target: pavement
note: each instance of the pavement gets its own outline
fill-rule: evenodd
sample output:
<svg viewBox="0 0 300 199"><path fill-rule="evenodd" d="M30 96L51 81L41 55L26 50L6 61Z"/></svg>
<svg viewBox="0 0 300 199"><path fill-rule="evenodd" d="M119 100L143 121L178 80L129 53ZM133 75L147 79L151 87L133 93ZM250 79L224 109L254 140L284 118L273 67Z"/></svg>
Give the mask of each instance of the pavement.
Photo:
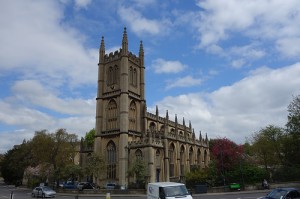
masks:
<svg viewBox="0 0 300 199"><path fill-rule="evenodd" d="M145 194L118 194L110 193L109 191L106 193L59 193L58 191L57 195L62 196L85 196L87 195L92 197L101 196L106 196L109 192L111 197L124 197L124 195L132 197L143 197L147 195ZM232 194L236 194L245 193L243 194L252 193L267 193L271 190L252 190L250 191L236 191L222 192L212 193L208 193L192 194L193 196L197 196L214 195L221 195Z"/></svg>

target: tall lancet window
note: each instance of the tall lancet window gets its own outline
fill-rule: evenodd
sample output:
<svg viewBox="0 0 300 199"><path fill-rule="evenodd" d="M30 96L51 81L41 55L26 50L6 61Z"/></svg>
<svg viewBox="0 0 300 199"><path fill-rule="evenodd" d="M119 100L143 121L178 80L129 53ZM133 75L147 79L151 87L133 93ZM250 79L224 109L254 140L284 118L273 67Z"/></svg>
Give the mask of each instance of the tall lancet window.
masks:
<svg viewBox="0 0 300 199"><path fill-rule="evenodd" d="M143 159L143 155L141 150L139 149L137 149L135 153L136 159L138 161L142 161Z"/></svg>
<svg viewBox="0 0 300 199"><path fill-rule="evenodd" d="M131 66L129 68L129 84L136 87L137 85L137 69Z"/></svg>
<svg viewBox="0 0 300 199"><path fill-rule="evenodd" d="M118 83L119 69L117 65L116 64L113 68L112 66L108 68L107 75L107 85L110 86L111 86Z"/></svg>
<svg viewBox="0 0 300 199"><path fill-rule="evenodd" d="M170 177L174 177L175 175L175 147L173 143L170 145L169 152L169 161L170 159L169 166L169 170L170 174L169 172Z"/></svg>
<svg viewBox="0 0 300 199"><path fill-rule="evenodd" d="M189 164L191 170L191 166L193 165L193 149L194 148L190 147L189 154Z"/></svg>
<svg viewBox="0 0 300 199"><path fill-rule="evenodd" d="M113 83L116 84L118 83L119 71L119 69L117 65L114 66L113 79Z"/></svg>
<svg viewBox="0 0 300 199"><path fill-rule="evenodd" d="M137 118L137 114L136 105L134 101L133 100L130 104L129 111L129 129L132 130L136 130L137 126L136 128Z"/></svg>
<svg viewBox="0 0 300 199"><path fill-rule="evenodd" d="M136 88L137 84L137 71L135 68L133 71L133 86L135 86Z"/></svg>
<svg viewBox="0 0 300 199"><path fill-rule="evenodd" d="M116 147L114 143L115 142L110 141L107 146L106 150L107 152L106 156L107 170L107 180L112 181L114 181L116 178Z"/></svg>
<svg viewBox="0 0 300 199"><path fill-rule="evenodd" d="M117 103L113 100L111 100L108 105L107 110L107 129L109 130L116 129L117 127L117 120L118 116Z"/></svg>
<svg viewBox="0 0 300 199"><path fill-rule="evenodd" d="M114 70L112 66L108 68L107 77L107 85L109 86L113 85L114 81Z"/></svg>
<svg viewBox="0 0 300 199"><path fill-rule="evenodd" d="M129 84L132 85L133 79L133 68L131 65L129 68Z"/></svg>
<svg viewBox="0 0 300 199"><path fill-rule="evenodd" d="M198 149L197 154L197 165L200 166L201 166L201 153L200 149Z"/></svg>
<svg viewBox="0 0 300 199"><path fill-rule="evenodd" d="M179 174L184 175L184 167L185 157L184 152L185 154L184 146L181 146L180 153L180 169L181 173Z"/></svg>

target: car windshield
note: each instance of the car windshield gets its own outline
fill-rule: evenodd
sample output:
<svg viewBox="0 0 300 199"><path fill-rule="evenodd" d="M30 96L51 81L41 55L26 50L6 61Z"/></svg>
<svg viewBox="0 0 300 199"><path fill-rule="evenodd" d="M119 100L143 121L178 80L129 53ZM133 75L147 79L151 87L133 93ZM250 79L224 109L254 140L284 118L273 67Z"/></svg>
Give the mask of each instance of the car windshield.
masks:
<svg viewBox="0 0 300 199"><path fill-rule="evenodd" d="M174 186L166 187L162 188L164 189L165 196L171 197L174 196L181 196L188 195L188 192L185 186L183 185L179 185L181 186Z"/></svg>
<svg viewBox="0 0 300 199"><path fill-rule="evenodd" d="M287 191L285 190L280 189L276 189L274 190L267 195L268 198L273 199L282 199L284 195L285 196L287 193Z"/></svg>
<svg viewBox="0 0 300 199"><path fill-rule="evenodd" d="M48 187L43 187L43 190L46 191L51 191L52 189Z"/></svg>

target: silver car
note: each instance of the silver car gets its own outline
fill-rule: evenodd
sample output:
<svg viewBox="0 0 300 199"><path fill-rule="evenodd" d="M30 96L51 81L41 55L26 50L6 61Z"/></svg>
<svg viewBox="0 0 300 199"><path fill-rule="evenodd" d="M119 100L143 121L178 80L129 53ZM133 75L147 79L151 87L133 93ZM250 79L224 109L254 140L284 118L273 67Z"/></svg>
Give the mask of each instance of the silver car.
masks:
<svg viewBox="0 0 300 199"><path fill-rule="evenodd" d="M271 191L271 192L267 194L268 195L262 198L264 199L300 199L300 194L299 189L295 188L277 188Z"/></svg>
<svg viewBox="0 0 300 199"><path fill-rule="evenodd" d="M56 193L56 192L49 187L45 186L41 186L39 187L35 187L32 192L32 197L44 197L42 198L49 197L55 197Z"/></svg>

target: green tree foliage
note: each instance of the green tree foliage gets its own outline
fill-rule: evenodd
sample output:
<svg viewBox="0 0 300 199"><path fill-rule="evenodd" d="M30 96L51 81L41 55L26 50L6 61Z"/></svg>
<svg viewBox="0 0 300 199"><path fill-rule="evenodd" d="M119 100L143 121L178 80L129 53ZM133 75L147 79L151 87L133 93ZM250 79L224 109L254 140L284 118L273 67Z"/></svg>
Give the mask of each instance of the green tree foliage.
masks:
<svg viewBox="0 0 300 199"><path fill-rule="evenodd" d="M55 173L55 178L59 178L62 177L64 168L69 165L74 163L74 159L76 151L77 139L77 135L67 133L65 129L59 129L54 133L49 133L45 130L39 131L36 132L34 137L32 141L33 148L32 153L34 159L37 164L48 163L52 165L54 169Z"/></svg>
<svg viewBox="0 0 300 199"><path fill-rule="evenodd" d="M129 178L131 177L135 177L136 183L138 187L144 184L145 182L146 171L146 167L145 162L140 159L136 159L131 165L132 166L128 169L127 174Z"/></svg>
<svg viewBox="0 0 300 199"><path fill-rule="evenodd" d="M285 151L284 149L285 159L285 164L290 166L294 165L298 165L299 168L300 166L300 160L299 156L300 150L300 102L300 95L299 95L295 97L294 97L293 101L289 104L288 109L288 121L286 125L287 129L287 134L285 138L284 143Z"/></svg>
<svg viewBox="0 0 300 199"><path fill-rule="evenodd" d="M223 185L227 182L237 182L240 178L240 172L238 176L233 175L233 176L229 175L238 168L239 170L240 162L241 158L243 154L243 145L238 145L232 141L226 138L220 138L218 139L212 139L209 144L210 148L210 155L211 159L208 168L202 168L194 169L190 172L186 174L186 183L191 186L195 183L201 183L201 184L205 183L210 186L214 186Z"/></svg>
<svg viewBox="0 0 300 199"><path fill-rule="evenodd" d="M85 137L85 141L86 141L88 147L93 147L94 145L95 136L96 132L95 129L91 129L90 131L86 133Z"/></svg>
<svg viewBox="0 0 300 199"><path fill-rule="evenodd" d="M62 179L76 181L74 180L78 180L77 179L82 177L84 172L81 166L73 164L69 164L67 165L63 168L61 173Z"/></svg>
<svg viewBox="0 0 300 199"><path fill-rule="evenodd" d="M257 133L254 134L253 139L253 149L257 158L258 162L262 165L264 165L265 169L268 170L268 168L272 168L272 167L280 165L282 162L282 153L281 155L282 147L282 143L284 135L284 132L282 128L276 127L272 125L271 125L262 129Z"/></svg>
<svg viewBox="0 0 300 199"><path fill-rule="evenodd" d="M96 180L102 177L106 172L106 165L103 157L95 153L93 153L87 157L86 167L84 169L84 173L88 176L94 176Z"/></svg>
<svg viewBox="0 0 300 199"><path fill-rule="evenodd" d="M191 171L185 174L186 186L189 188L193 188L195 185L199 185L208 184L208 179L209 173L207 168L205 169L201 169L200 167L196 167L198 168L191 169Z"/></svg>
<svg viewBox="0 0 300 199"><path fill-rule="evenodd" d="M10 184L18 185L22 184L22 182L24 171L29 164L30 166L31 160L31 144L25 141L20 145L16 146L12 149L6 152L1 162L1 170L2 176L4 179L5 183Z"/></svg>
<svg viewBox="0 0 300 199"><path fill-rule="evenodd" d="M74 164L74 159L76 152L76 148L78 144L76 135L67 133L65 129L59 129L54 133L50 133L45 130L35 132L35 136L31 140L13 148L14 149L10 150L5 154L1 164L1 171L4 178L7 183L19 184L22 180L25 169L30 166L34 168L39 168L39 173L41 181L53 176L57 179L61 178L65 173L66 168Z"/></svg>

